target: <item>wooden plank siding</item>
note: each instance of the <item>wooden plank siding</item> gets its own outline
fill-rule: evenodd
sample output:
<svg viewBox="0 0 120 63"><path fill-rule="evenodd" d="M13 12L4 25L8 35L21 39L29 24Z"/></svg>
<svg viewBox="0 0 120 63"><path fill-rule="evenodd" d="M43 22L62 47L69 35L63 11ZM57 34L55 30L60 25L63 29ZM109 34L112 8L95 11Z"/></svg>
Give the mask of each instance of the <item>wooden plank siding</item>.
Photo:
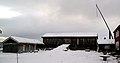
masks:
<svg viewBox="0 0 120 63"><path fill-rule="evenodd" d="M28 42L24 43L18 43L17 41L10 38L4 42L3 43L3 52L11 53L15 53L19 52L17 53L29 52L33 52L35 50L39 49L40 45L41 45L43 44L38 44L26 43Z"/></svg>
<svg viewBox="0 0 120 63"><path fill-rule="evenodd" d="M75 38L71 44L73 50L74 49L85 49L90 48L88 49L96 50L97 48L97 39L95 38L91 38L87 37L89 38L80 37L78 39L77 37L75 41Z"/></svg>
<svg viewBox="0 0 120 63"><path fill-rule="evenodd" d="M70 49L84 49L88 48L93 50L97 50L97 37L43 37L43 40L44 44L48 46L48 47L52 47L50 46L54 47L58 46L62 44L70 44Z"/></svg>

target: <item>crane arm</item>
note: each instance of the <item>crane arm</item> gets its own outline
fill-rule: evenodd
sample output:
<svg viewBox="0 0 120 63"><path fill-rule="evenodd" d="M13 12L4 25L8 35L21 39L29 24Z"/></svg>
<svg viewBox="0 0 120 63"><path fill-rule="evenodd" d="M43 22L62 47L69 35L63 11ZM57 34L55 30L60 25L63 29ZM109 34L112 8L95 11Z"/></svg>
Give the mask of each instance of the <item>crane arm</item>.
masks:
<svg viewBox="0 0 120 63"><path fill-rule="evenodd" d="M105 24L106 25L109 32L109 39L112 39L110 38L114 39L113 38L111 31L104 17L97 4L96 5L96 6L101 16L102 17Z"/></svg>

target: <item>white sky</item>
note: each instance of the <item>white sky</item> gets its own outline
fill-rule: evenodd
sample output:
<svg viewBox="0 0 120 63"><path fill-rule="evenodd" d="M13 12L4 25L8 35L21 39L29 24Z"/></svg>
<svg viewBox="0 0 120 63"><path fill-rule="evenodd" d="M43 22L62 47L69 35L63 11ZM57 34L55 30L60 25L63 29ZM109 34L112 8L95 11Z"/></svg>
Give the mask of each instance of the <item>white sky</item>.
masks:
<svg viewBox="0 0 120 63"><path fill-rule="evenodd" d="M45 33L50 32L88 32L95 32L99 34L99 36L108 36L108 32L106 27L100 15L96 10L95 4L97 3L98 4L106 19L112 31L113 32L115 28L119 25L120 21L120 0L0 0L0 27L3 31L3 36L8 36L12 35L25 37L32 38L38 38Z"/></svg>
<svg viewBox="0 0 120 63"><path fill-rule="evenodd" d="M20 15L21 15L21 14L15 11L14 11L7 7L1 6L0 7L0 19L3 19L16 17Z"/></svg>

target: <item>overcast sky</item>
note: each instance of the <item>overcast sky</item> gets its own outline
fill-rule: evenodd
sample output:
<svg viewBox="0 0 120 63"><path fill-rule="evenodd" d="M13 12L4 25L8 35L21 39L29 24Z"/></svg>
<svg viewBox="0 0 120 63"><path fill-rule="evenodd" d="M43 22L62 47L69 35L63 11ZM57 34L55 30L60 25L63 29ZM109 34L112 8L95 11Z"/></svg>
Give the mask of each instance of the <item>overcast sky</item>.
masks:
<svg viewBox="0 0 120 63"><path fill-rule="evenodd" d="M17 36L30 38L34 38L39 39L41 35L45 34L43 33L54 32L52 33L61 32L91 32L98 33L99 36L108 36L108 31L100 15L96 10L95 4L97 3L110 27L112 32L113 32L115 28L119 25L120 21L120 0L0 0L0 28L2 29L3 33L2 35L5 36L10 36L12 35Z"/></svg>

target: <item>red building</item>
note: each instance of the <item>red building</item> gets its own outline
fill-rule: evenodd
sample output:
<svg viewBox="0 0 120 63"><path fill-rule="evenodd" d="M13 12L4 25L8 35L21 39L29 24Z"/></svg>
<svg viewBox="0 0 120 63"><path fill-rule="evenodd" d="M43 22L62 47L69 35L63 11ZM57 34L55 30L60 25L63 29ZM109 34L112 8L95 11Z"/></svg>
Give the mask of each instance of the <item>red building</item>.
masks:
<svg viewBox="0 0 120 63"><path fill-rule="evenodd" d="M120 51L120 45L119 47L120 43L120 25L114 30L113 34L114 33L115 42L116 50L119 51Z"/></svg>

